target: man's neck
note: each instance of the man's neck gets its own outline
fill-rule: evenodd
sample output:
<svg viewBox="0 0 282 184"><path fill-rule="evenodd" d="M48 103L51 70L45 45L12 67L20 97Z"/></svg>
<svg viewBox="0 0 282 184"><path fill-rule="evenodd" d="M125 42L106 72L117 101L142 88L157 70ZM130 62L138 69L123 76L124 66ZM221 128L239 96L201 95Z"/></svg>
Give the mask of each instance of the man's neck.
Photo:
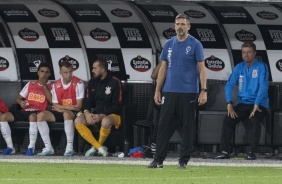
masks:
<svg viewBox="0 0 282 184"><path fill-rule="evenodd" d="M64 80L66 79L62 79L62 83L65 85L69 84L71 81L72 80L68 81Z"/></svg>
<svg viewBox="0 0 282 184"><path fill-rule="evenodd" d="M247 67L248 67L252 66L255 61L254 59L252 62L246 62Z"/></svg>
<svg viewBox="0 0 282 184"><path fill-rule="evenodd" d="M104 80L106 78L107 74L107 72L103 74L102 75L100 79L100 80Z"/></svg>
<svg viewBox="0 0 282 184"><path fill-rule="evenodd" d="M178 41L182 42L183 41L188 38L188 34L186 34L182 36L177 36Z"/></svg>

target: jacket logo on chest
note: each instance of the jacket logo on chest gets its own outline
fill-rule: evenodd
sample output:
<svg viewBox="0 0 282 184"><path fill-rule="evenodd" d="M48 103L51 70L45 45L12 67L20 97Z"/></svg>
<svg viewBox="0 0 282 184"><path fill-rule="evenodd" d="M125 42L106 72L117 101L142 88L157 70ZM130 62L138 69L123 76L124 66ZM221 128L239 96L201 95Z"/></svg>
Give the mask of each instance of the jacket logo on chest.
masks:
<svg viewBox="0 0 282 184"><path fill-rule="evenodd" d="M111 87L107 86L105 92L106 96L107 95L111 94Z"/></svg>
<svg viewBox="0 0 282 184"><path fill-rule="evenodd" d="M258 76L258 71L257 70L253 70L252 73L252 78L257 78Z"/></svg>

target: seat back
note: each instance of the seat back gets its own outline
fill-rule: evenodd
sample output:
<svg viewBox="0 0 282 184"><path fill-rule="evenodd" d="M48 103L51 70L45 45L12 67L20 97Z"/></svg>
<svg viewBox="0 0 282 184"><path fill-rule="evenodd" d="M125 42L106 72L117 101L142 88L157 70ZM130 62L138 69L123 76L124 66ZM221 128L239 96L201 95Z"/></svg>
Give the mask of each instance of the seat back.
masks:
<svg viewBox="0 0 282 184"><path fill-rule="evenodd" d="M2 98L2 99L9 108L11 108L13 104L16 104L16 100L21 90L22 86L20 82L0 82L0 88L1 86L0 94L0 98Z"/></svg>
<svg viewBox="0 0 282 184"><path fill-rule="evenodd" d="M279 110L280 106L279 102L280 98L279 93L279 85L275 84L270 84L269 87L268 91L269 99L269 106L272 111L274 111Z"/></svg>
<svg viewBox="0 0 282 184"><path fill-rule="evenodd" d="M226 111L227 105L226 106L225 91L225 84L210 84L208 90L208 100L205 106L205 110L206 110L215 111L213 110L220 111ZM235 104L237 100L238 88L236 85L233 89L232 96L233 101Z"/></svg>

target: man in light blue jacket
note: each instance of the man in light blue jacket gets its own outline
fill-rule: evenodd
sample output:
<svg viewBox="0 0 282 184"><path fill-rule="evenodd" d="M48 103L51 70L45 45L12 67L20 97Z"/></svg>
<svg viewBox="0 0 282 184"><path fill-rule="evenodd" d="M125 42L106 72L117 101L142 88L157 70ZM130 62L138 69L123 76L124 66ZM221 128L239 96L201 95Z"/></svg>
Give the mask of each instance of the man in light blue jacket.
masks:
<svg viewBox="0 0 282 184"><path fill-rule="evenodd" d="M256 53L256 45L251 42L247 42L242 45L242 57L244 61L236 65L233 72L230 77L225 87L225 93L227 105L227 109L228 113L224 120L222 128L221 143L221 147L222 153L214 158L217 159L229 159L230 157L229 152L231 139L235 128L236 124L245 119L249 118L250 128L250 152L246 156L246 160L255 160L260 138L261 128L261 123L264 118L269 107L268 89L268 85L269 73L267 65L264 63L255 59ZM238 85L238 91L237 104L233 107L232 96L232 90L235 85Z"/></svg>

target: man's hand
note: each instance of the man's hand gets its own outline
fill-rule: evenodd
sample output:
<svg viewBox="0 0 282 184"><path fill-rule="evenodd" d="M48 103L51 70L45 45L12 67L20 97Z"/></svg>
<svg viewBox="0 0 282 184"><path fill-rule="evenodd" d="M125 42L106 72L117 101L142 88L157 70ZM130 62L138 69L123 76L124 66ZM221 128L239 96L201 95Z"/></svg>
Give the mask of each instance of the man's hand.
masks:
<svg viewBox="0 0 282 184"><path fill-rule="evenodd" d="M84 113L86 120L87 124L90 125L96 124L95 123L94 116L95 115L89 112L84 112Z"/></svg>
<svg viewBox="0 0 282 184"><path fill-rule="evenodd" d="M227 104L227 106L228 116L229 116L234 119L237 117L238 117L238 116L234 110L233 108L233 104Z"/></svg>
<svg viewBox="0 0 282 184"><path fill-rule="evenodd" d="M72 105L71 108L71 110L75 111L79 111L79 107L76 105Z"/></svg>
<svg viewBox="0 0 282 184"><path fill-rule="evenodd" d="M201 91L201 92L198 99L198 105L204 105L207 101L207 92Z"/></svg>
<svg viewBox="0 0 282 184"><path fill-rule="evenodd" d="M161 95L160 91L156 91L155 93L154 100L157 105L161 105Z"/></svg>
<svg viewBox="0 0 282 184"><path fill-rule="evenodd" d="M260 108L259 110L259 106L255 104L251 113L250 114L249 119L251 119L251 117L254 117L256 111L262 112Z"/></svg>
<svg viewBox="0 0 282 184"><path fill-rule="evenodd" d="M20 105L23 109L24 108L30 104L26 101L24 100L23 99L20 103Z"/></svg>
<svg viewBox="0 0 282 184"><path fill-rule="evenodd" d="M101 122L102 120L106 115L102 114L94 114L93 117L94 121L97 122Z"/></svg>
<svg viewBox="0 0 282 184"><path fill-rule="evenodd" d="M55 106L52 106L52 110L54 111L61 112L62 113L66 111L67 110L62 110Z"/></svg>

